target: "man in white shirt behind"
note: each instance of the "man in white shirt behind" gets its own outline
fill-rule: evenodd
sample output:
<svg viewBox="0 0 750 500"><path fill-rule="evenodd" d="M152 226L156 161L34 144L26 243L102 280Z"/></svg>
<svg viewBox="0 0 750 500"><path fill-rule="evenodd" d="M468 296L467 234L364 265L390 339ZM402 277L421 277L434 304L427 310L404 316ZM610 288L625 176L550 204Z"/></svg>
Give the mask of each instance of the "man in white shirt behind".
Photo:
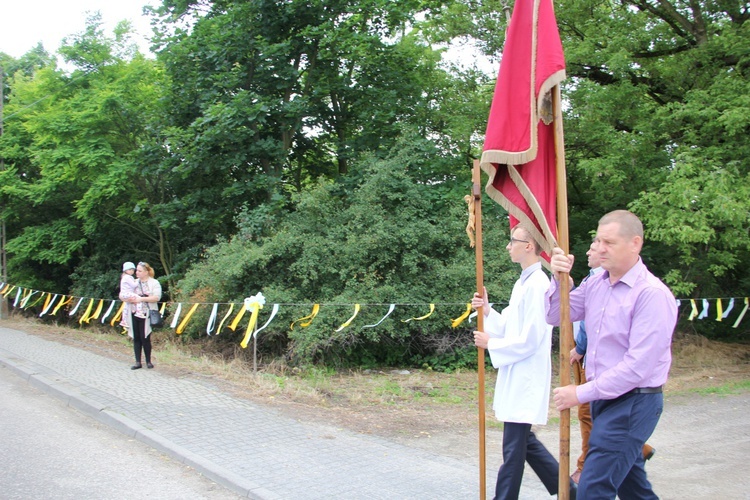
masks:
<svg viewBox="0 0 750 500"><path fill-rule="evenodd" d="M558 462L532 432L531 426L547 424L551 377L551 339L552 327L545 320L545 294L551 281L542 269L540 260L541 248L526 229L518 225L512 229L510 241L506 247L512 261L520 265L523 271L513 288L508 306L500 312L490 309L486 289L481 297L477 292L472 299L472 308L482 308L485 318L484 331L474 331L475 345L488 350L493 365L498 371L493 406L496 416L503 424L503 463L499 470L495 495L495 499L518 499L526 461L530 465L551 495L558 494ZM576 485L571 481L570 498L575 499Z"/></svg>

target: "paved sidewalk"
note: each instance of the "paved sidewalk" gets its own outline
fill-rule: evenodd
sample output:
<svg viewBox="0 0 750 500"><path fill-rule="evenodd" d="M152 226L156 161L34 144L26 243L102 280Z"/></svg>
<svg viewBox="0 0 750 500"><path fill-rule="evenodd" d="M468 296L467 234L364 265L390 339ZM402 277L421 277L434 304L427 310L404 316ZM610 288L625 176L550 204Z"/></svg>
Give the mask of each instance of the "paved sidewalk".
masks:
<svg viewBox="0 0 750 500"><path fill-rule="evenodd" d="M167 454L241 495L257 499L473 499L478 497L478 471L474 464L408 447L380 438L328 426L297 421L269 408L230 396L205 381L168 376L158 370L130 370L128 364L12 329L0 327L0 367L9 368L32 384L101 422ZM550 498L538 480L534 477L524 480L521 498L526 500ZM488 471L488 490L494 488L494 471Z"/></svg>

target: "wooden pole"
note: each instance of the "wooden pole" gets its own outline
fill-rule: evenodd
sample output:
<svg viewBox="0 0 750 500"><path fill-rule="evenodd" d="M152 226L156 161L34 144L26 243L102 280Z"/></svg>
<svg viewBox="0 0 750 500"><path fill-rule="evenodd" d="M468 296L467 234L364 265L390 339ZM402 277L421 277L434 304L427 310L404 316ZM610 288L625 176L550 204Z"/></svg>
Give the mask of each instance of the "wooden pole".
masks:
<svg viewBox="0 0 750 500"><path fill-rule="evenodd" d="M479 481L480 487L479 496L480 500L486 500L486 468L485 415L485 349L477 347L478 359L478 409L479 431ZM472 175L472 190L475 225L476 284L476 291L483 296L483 257L482 234L481 191L481 173L479 160L474 160ZM477 331L484 331L484 312L481 307L477 312Z"/></svg>
<svg viewBox="0 0 750 500"><path fill-rule="evenodd" d="M557 84L552 90L552 102L554 117L554 136L556 163L558 246L567 254L569 253L566 173L563 132L560 88ZM569 274L563 273L559 282L560 293L560 388L570 384L570 351L573 347L572 325L570 321ZM570 409L561 411L560 418L559 475L558 500L569 500L570 438Z"/></svg>
<svg viewBox="0 0 750 500"><path fill-rule="evenodd" d="M0 221L0 281L6 284L8 279L7 270L7 259L6 246L7 242L6 233L6 223L4 217ZM4 94L4 69L0 65L0 138L3 134ZM8 302L5 297L0 296L0 318L6 318L9 314ZM0 155L0 171L5 170L4 162L4 158Z"/></svg>

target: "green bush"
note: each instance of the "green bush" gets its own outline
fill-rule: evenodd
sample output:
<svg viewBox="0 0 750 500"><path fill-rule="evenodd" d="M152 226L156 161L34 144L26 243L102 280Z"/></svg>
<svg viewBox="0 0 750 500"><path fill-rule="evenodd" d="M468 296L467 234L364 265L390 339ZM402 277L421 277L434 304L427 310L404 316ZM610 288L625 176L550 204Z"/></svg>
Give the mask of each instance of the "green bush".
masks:
<svg viewBox="0 0 750 500"><path fill-rule="evenodd" d="M463 192L451 190L442 183L424 181L413 174L424 173L431 154L421 151L412 155L401 152L388 159L370 158L356 169L358 174L333 182L323 182L298 197L293 211L268 225L268 212L241 213L238 235L207 250L203 261L193 267L177 285L177 300L207 302L241 302L243 298L262 291L268 304L260 313L259 323L265 323L273 303L282 304L278 316L258 337L262 356L281 357L294 364L320 363L347 366L431 364L448 370L466 365L462 352L471 342L465 329L459 342L457 331L451 328L451 319L461 315L475 288L475 257L465 232L467 209L462 196L470 191L468 169L458 177L468 179ZM506 299L519 271L508 261L505 249L508 226L501 209L487 200L487 219L485 237L486 260L485 281L493 299ZM210 308L204 306L187 335L203 335ZM289 326L296 320L309 314L314 303L321 304L320 312L308 328ZM337 328L352 315L354 303L362 304L360 313L350 326L336 333ZM376 328L362 329L382 319L391 303L399 304L394 313ZM403 321L426 314L430 303L436 303L436 312L424 321Z"/></svg>

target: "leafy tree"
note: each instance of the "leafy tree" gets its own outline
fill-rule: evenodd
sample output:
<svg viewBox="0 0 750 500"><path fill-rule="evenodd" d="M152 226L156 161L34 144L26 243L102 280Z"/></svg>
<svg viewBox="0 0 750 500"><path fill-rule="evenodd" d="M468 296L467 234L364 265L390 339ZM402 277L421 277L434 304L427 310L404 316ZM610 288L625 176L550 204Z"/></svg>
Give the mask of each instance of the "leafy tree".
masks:
<svg viewBox="0 0 750 500"><path fill-rule="evenodd" d="M4 212L9 228L8 250L12 256L9 265L13 278L27 285L67 291L72 279L76 281L74 289L82 293L110 296L120 262L141 256L144 240L130 236L133 229L148 223L133 210L146 191L133 189L143 177L134 156L147 136L146 125L158 101L158 75L153 62L138 55L128 62L113 56L119 42L105 38L99 27L100 19L90 18L87 30L61 49L66 61L85 67L68 76L53 67L41 69L30 75L17 70L11 84L13 91L7 108L9 116L0 146L8 168L3 172L0 192L4 200Z"/></svg>

